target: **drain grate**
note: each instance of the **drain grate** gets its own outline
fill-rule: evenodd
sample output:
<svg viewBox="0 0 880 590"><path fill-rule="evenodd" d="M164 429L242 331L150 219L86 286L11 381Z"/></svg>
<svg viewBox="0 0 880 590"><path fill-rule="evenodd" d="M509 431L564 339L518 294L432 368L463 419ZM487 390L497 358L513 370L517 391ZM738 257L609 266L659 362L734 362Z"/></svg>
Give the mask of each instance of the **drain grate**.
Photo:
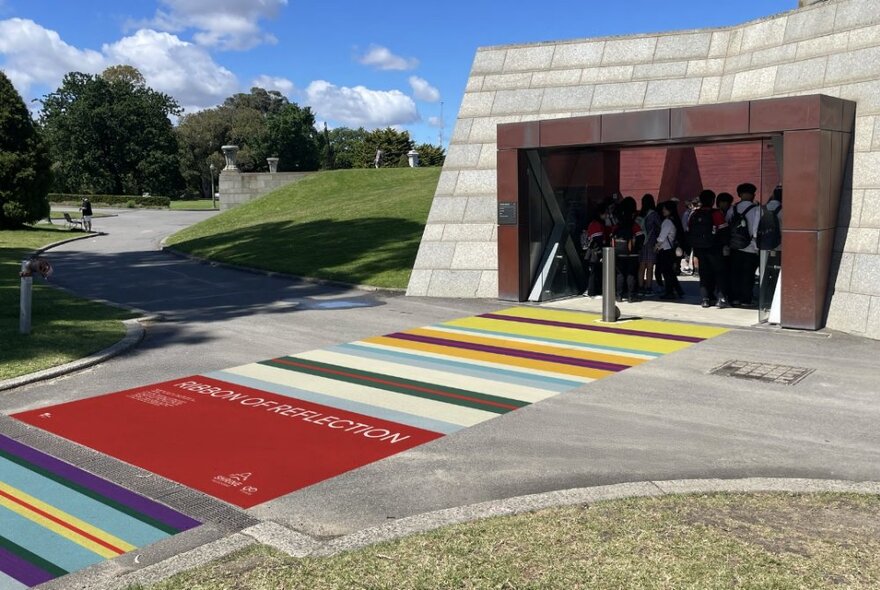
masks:
<svg viewBox="0 0 880 590"><path fill-rule="evenodd" d="M737 360L731 360L711 370L710 373L718 375L785 385L794 385L815 371L815 369Z"/></svg>

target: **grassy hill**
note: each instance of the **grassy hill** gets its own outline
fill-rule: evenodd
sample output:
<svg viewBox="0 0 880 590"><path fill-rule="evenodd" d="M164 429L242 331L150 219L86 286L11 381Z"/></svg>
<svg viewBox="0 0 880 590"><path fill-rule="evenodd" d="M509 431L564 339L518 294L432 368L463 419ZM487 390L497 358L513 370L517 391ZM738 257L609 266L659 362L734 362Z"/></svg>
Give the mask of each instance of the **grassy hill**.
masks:
<svg viewBox="0 0 880 590"><path fill-rule="evenodd" d="M229 263L293 274L389 288L405 288L414 262L423 229L440 174L440 168L401 169L327 170L181 231L168 239L168 245L198 256Z"/></svg>

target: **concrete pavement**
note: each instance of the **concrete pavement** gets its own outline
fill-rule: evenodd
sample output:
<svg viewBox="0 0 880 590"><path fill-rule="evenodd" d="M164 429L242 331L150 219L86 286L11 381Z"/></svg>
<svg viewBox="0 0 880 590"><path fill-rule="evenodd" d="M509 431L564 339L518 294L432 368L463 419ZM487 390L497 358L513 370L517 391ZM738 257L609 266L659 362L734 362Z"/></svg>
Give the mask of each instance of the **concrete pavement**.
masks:
<svg viewBox="0 0 880 590"><path fill-rule="evenodd" d="M805 333L760 329L736 329L720 337L342 475L249 510L251 517L270 520L315 537L338 536L423 512L547 491L638 481L703 478L794 477L864 481L880 481L880 390L876 383L880 342L834 333ZM127 355L78 374L0 394L0 410L9 413L217 369L506 307L495 301L421 299L365 293L222 269L157 252L160 238L213 213L134 211L98 221L109 235L70 244L50 253L56 271L53 280L82 295L112 300L163 315L168 320L150 325L142 345ZM795 386L776 385L708 374L711 368L733 359L792 365L816 370Z"/></svg>

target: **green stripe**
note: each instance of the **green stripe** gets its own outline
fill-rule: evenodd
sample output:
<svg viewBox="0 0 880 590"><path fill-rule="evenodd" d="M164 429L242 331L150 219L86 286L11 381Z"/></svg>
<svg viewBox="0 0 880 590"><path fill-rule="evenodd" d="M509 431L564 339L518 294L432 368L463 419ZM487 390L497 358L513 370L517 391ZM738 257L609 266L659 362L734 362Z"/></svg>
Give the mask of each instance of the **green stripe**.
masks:
<svg viewBox="0 0 880 590"><path fill-rule="evenodd" d="M309 366L303 367L293 366L271 360L258 363L265 365L326 378L414 396L466 407L502 414L506 413L514 409L529 405L528 402L452 388L398 377L358 370L356 369L292 357L283 358ZM326 370L343 371L347 375L329 374ZM511 407L499 407L490 403L501 403ZM427 388L437 392L422 391L416 388ZM380 379L387 383L378 383L370 379ZM462 397L449 397L443 393Z"/></svg>
<svg viewBox="0 0 880 590"><path fill-rule="evenodd" d="M90 489L68 480L62 476L29 462L0 448L0 456L23 467L79 493L89 497L105 505L130 516L146 524L171 535L178 534L180 530L137 511L130 507L115 500L106 497Z"/></svg>
<svg viewBox="0 0 880 590"><path fill-rule="evenodd" d="M0 534L0 547L14 554L46 572L58 577L65 575L69 572L53 563L17 544Z"/></svg>

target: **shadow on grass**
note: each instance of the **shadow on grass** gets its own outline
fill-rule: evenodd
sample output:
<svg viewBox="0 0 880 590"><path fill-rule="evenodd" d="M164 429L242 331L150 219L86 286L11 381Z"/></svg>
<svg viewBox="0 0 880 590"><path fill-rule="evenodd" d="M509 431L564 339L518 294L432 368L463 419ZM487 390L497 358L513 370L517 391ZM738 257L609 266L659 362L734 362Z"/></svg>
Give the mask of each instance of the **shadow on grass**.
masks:
<svg viewBox="0 0 880 590"><path fill-rule="evenodd" d="M225 262L298 275L330 279L359 284L369 284L384 287L403 287L415 260L424 225L413 221L388 217L342 221L323 219L301 223L289 222L276 222L260 224L175 243L173 247L187 252Z"/></svg>

